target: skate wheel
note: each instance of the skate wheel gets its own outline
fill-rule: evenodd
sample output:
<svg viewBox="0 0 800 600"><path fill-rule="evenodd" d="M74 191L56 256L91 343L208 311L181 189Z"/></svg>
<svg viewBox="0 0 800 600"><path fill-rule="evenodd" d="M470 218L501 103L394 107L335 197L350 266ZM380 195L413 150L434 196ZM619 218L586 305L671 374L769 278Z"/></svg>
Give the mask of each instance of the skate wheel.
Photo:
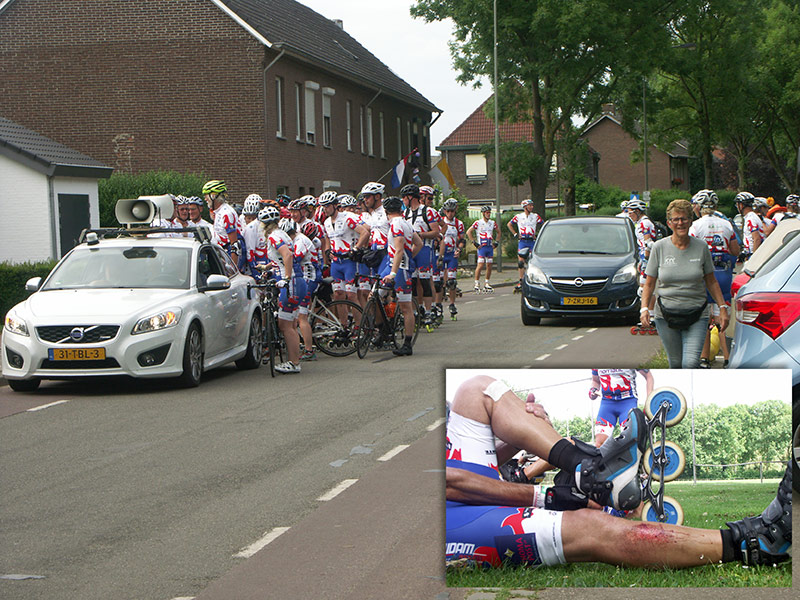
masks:
<svg viewBox="0 0 800 600"><path fill-rule="evenodd" d="M654 326L653 328L652 328L648 331L649 335L657 335L658 333Z"/></svg>
<svg viewBox="0 0 800 600"><path fill-rule="evenodd" d="M679 390L669 387L663 387L653 390L645 404L645 413L648 419L652 419L659 408L664 401L668 402L669 406L666 416L666 426L671 427L679 423L685 416L687 409L687 403L683 395Z"/></svg>
<svg viewBox="0 0 800 600"><path fill-rule="evenodd" d="M685 456L681 448L675 443L671 441L666 441L664 450L667 462L663 469L663 482L665 483L673 480L677 478L683 473L686 462ZM657 481L662 481L662 476L660 467L654 464L656 459L660 454L660 447L648 449L645 453L643 459L643 464L644 468L647 473L652 473L653 479Z"/></svg>
<svg viewBox="0 0 800 600"><path fill-rule="evenodd" d="M632 326L630 330L631 335L636 335L637 333L637 326Z"/></svg>
<svg viewBox="0 0 800 600"><path fill-rule="evenodd" d="M646 502L643 506L641 520L647 522L661 522L676 525L682 525L684 520L684 514L681 505L675 500L668 496L664 496L663 501L665 518L664 522L659 520L659 516L651 502Z"/></svg>

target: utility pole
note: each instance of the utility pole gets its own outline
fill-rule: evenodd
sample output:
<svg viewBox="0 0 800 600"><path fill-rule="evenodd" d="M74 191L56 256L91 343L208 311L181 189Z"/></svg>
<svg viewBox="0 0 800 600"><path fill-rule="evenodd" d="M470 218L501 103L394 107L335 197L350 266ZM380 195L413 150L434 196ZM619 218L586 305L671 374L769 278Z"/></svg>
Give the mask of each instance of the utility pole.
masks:
<svg viewBox="0 0 800 600"><path fill-rule="evenodd" d="M497 271L502 272L502 261L503 255L501 218L500 195L499 154L499 109L498 86L498 63L497 40L497 0L494 0L493 10L494 24L494 80L493 84L494 90L494 107L495 133L494 137L495 155L495 183L496 205L496 225L498 229L498 246L499 250L498 254Z"/></svg>

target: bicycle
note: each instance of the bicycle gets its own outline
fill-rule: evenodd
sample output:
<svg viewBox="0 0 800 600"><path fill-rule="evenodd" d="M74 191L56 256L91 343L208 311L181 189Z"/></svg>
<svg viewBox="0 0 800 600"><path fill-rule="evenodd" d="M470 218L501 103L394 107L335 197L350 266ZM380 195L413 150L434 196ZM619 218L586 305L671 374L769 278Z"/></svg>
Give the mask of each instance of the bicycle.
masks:
<svg viewBox="0 0 800 600"><path fill-rule="evenodd" d="M279 292L276 279L268 279L263 283L252 284L249 288L261 290L260 302L262 318L262 364L269 364L271 377L275 377L276 355L279 362L283 362L283 351L285 347L285 342L278 326L277 319Z"/></svg>
<svg viewBox="0 0 800 600"><path fill-rule="evenodd" d="M329 356L340 357L347 356L355 352L359 324L362 318L362 309L360 305L348 300L331 300L330 288L333 278L327 276L314 292L309 309L309 322L311 326L313 344L321 351Z"/></svg>
<svg viewBox="0 0 800 600"><path fill-rule="evenodd" d="M404 317L402 312L397 306L396 295L393 288L381 285L381 277L367 276L372 284L367 302L363 310L356 343L357 353L361 360L365 357L371 346L380 347L388 343L394 348L399 348L403 343L405 335ZM410 344L415 343L420 327L420 318L416 300L412 299L415 320L414 333Z"/></svg>

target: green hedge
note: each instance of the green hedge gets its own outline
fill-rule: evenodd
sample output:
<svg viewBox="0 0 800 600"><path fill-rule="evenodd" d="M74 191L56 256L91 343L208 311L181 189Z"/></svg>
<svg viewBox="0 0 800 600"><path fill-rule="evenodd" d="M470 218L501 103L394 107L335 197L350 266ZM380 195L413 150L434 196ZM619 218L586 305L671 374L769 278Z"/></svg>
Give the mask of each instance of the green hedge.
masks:
<svg viewBox="0 0 800 600"><path fill-rule="evenodd" d="M45 278L55 265L57 261L48 261L44 262L12 264L6 262L0 263L0 313L4 318L10 308L26 299L30 294L24 290L25 283L31 278L39 276Z"/></svg>
<svg viewBox="0 0 800 600"><path fill-rule="evenodd" d="M99 180L100 227L115 227L119 226L114 214L114 210L117 200L125 198L136 198L143 195L160 195L168 193L187 196L201 196L202 187L207 178L201 174L185 174L172 171L151 171L146 173L136 174L113 174L109 179ZM207 209L204 205L203 210L204 218L208 219Z"/></svg>

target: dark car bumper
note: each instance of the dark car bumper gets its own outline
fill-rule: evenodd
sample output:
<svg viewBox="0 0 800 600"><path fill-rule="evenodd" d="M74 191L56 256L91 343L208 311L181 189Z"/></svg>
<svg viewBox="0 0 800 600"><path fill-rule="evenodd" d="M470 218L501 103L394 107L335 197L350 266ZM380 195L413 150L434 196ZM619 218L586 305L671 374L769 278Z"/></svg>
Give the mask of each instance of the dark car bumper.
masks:
<svg viewBox="0 0 800 600"><path fill-rule="evenodd" d="M563 293L556 290L548 285L533 285L523 280L522 292L523 296L523 306L530 315L542 317L551 316L611 315L631 317L639 315L640 303L637 293L639 284L634 281L624 284L606 284L602 289L595 293L583 295Z"/></svg>

